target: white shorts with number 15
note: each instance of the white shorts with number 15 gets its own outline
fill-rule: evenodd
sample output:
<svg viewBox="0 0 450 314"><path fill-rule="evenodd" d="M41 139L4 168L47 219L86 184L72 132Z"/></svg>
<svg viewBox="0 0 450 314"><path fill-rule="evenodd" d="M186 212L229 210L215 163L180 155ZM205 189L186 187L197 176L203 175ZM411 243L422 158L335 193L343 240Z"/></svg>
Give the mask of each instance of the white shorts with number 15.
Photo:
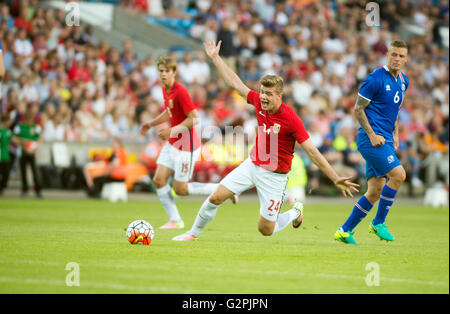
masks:
<svg viewBox="0 0 450 314"><path fill-rule="evenodd" d="M174 172L174 180L181 182L187 182L191 179L196 161L197 161L200 155L201 149L199 148L193 152L179 150L174 147L167 142L162 149L159 156L157 160L157 165L162 165L173 170Z"/></svg>

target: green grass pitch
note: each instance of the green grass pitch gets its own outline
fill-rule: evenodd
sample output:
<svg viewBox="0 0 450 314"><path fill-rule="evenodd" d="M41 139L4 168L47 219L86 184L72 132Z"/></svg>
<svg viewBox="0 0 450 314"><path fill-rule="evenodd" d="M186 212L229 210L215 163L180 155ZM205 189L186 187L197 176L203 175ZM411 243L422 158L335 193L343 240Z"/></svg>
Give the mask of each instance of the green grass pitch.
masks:
<svg viewBox="0 0 450 314"><path fill-rule="evenodd" d="M264 237L257 232L258 203L248 201L234 205L228 202L220 208L216 217L205 229L198 240L193 242L175 242L170 239L185 230L160 230L156 228L166 222L167 217L159 202L137 200L126 203L109 203L101 200L61 199L46 200L2 198L0 202L0 293L187 293L191 294L240 293L288 294L309 293L449 293L449 208L434 209L418 205L402 205L399 200L390 211L387 223L396 238L395 242L387 243L368 233L368 224L375 214L376 206L369 215L355 230L355 239L360 243L356 246L350 246L334 241L333 236L336 229L344 222L351 210L353 201L333 203L332 199L305 205L305 219L301 228L293 229L290 225L272 237ZM132 245L127 242L124 229L135 219L144 219L152 224L157 233L151 246ZM193 222L202 202L177 198L177 204L188 230ZM66 286L66 278L72 273L65 266L72 261L79 264L80 286ZM373 278L375 268L366 268L368 264L379 266L379 285L368 285L366 279Z"/></svg>

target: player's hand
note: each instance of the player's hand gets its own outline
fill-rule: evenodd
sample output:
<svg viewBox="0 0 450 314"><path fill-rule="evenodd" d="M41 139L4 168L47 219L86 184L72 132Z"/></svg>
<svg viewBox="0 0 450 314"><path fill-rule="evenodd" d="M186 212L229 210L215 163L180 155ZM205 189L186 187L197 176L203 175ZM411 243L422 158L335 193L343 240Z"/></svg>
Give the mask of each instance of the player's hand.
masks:
<svg viewBox="0 0 450 314"><path fill-rule="evenodd" d="M150 123L144 123L140 128L140 133L144 136L145 136L151 127Z"/></svg>
<svg viewBox="0 0 450 314"><path fill-rule="evenodd" d="M336 180L335 184L337 188L341 191L344 197L348 196L353 197L353 196L352 192L359 192L358 188L359 188L360 185L356 183L351 182L352 177L340 177Z"/></svg>
<svg viewBox="0 0 450 314"><path fill-rule="evenodd" d="M383 136L372 133L370 137L369 135L369 138L373 147L379 147L384 145L385 143L385 138Z"/></svg>
<svg viewBox="0 0 450 314"><path fill-rule="evenodd" d="M211 59L219 55L220 48L222 41L219 41L217 45L216 46L215 40L211 39L207 39L204 43L205 51L206 53Z"/></svg>
<svg viewBox="0 0 450 314"><path fill-rule="evenodd" d="M171 130L170 128L165 128L167 129L163 129L158 132L158 136L163 140L166 140L170 138Z"/></svg>

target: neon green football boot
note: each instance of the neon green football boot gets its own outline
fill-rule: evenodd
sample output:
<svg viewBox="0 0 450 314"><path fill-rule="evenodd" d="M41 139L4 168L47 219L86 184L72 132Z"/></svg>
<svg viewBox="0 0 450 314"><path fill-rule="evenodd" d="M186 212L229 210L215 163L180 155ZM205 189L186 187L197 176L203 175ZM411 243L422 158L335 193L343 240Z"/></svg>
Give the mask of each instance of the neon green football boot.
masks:
<svg viewBox="0 0 450 314"><path fill-rule="evenodd" d="M373 226L373 222L371 222L369 228L369 233L373 233L377 235L381 240L392 241L396 240L395 239L394 236L390 233L386 226L385 222L380 224L374 225Z"/></svg>
<svg viewBox="0 0 450 314"><path fill-rule="evenodd" d="M357 244L353 237L354 232L349 231L345 232L341 229L343 228L339 228L336 232L334 236L335 240L348 244Z"/></svg>

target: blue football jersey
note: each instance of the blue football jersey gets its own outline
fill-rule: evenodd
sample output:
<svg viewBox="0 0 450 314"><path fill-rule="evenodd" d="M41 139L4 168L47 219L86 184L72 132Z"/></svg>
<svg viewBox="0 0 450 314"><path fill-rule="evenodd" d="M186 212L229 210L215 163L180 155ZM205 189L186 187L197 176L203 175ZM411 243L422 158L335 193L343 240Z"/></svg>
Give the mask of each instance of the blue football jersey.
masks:
<svg viewBox="0 0 450 314"><path fill-rule="evenodd" d="M376 134L384 137L387 142L393 142L393 133L395 129L395 123L404 98L404 96L409 84L409 80L404 74L400 72L397 79L390 73L386 65L374 71L368 75L361 85L358 95L370 101L369 105L365 109L364 111L373 130ZM360 127L358 131L357 142L357 146L371 146L370 141L365 131Z"/></svg>

